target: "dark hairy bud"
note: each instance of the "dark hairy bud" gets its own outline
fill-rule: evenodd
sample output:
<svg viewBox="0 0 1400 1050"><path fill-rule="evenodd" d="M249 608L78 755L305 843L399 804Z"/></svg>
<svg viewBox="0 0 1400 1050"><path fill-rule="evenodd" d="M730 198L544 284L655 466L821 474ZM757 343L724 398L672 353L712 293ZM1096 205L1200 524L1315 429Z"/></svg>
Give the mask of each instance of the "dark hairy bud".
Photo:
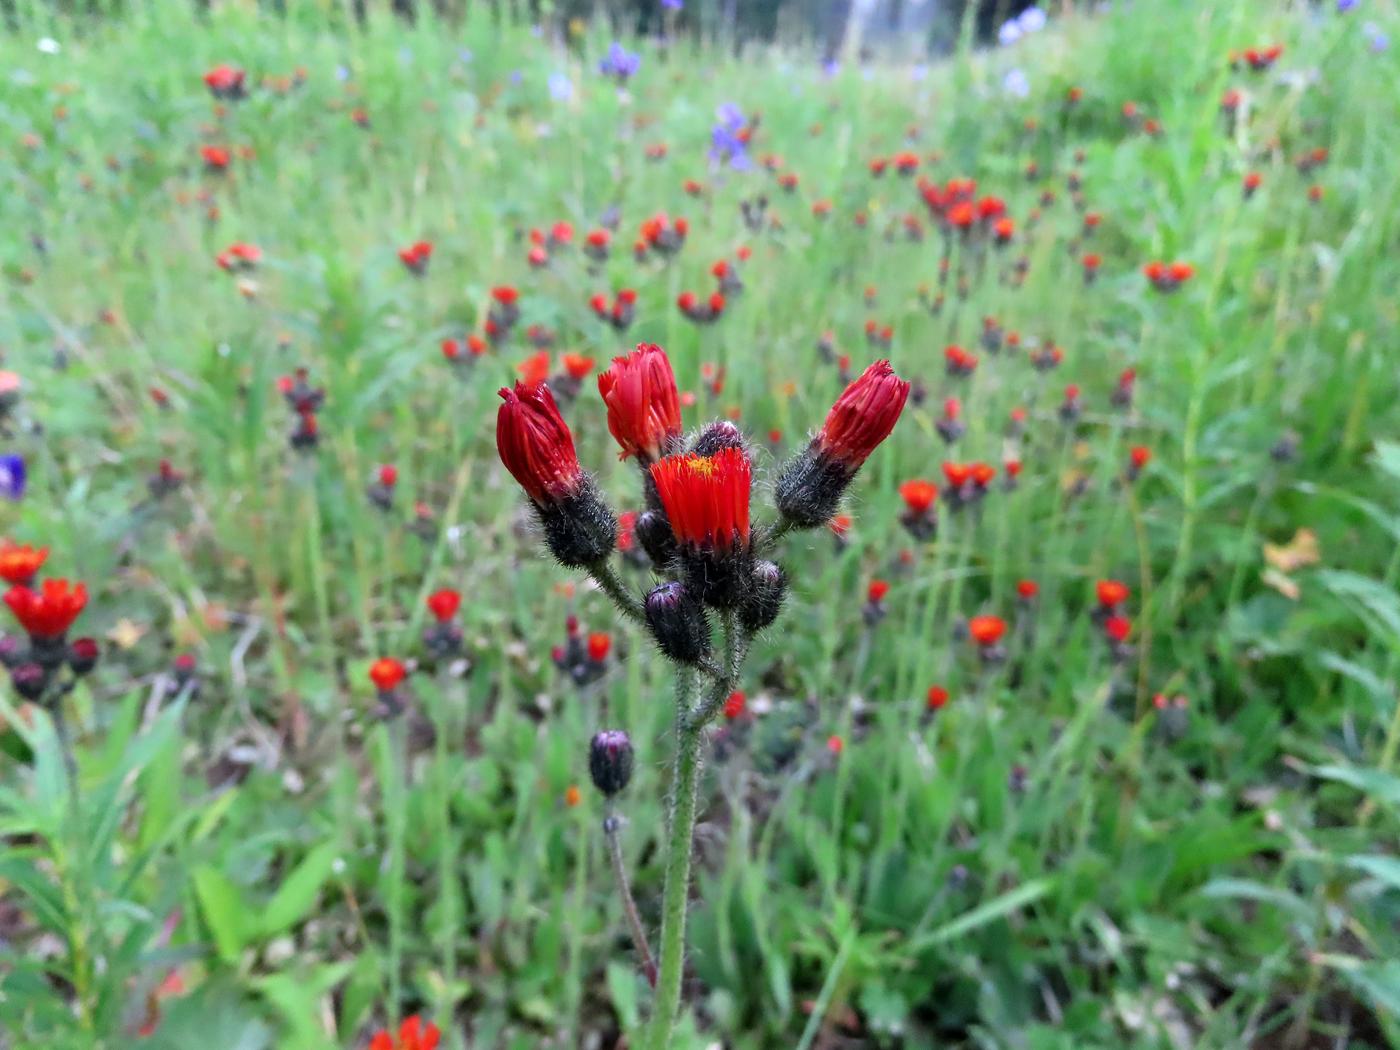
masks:
<svg viewBox="0 0 1400 1050"><path fill-rule="evenodd" d="M760 631L772 624L778 618L787 588L787 578L781 567L772 561L760 560L754 566L749 590L738 610L739 619L743 627L750 632Z"/></svg>
<svg viewBox="0 0 1400 1050"><path fill-rule="evenodd" d="M546 542L554 557L565 567L574 568L586 567L606 559L612 552L616 544L617 524L615 517L603 500L592 480L584 475L576 491L546 504L534 504L545 535Z"/></svg>
<svg viewBox="0 0 1400 1050"><path fill-rule="evenodd" d="M645 614L648 626L662 653L670 659L683 664L694 664L711 651L711 629L703 604L691 594L684 583L673 581L656 586L647 596L645 602Z"/></svg>
<svg viewBox="0 0 1400 1050"><path fill-rule="evenodd" d="M590 742L589 769L591 778L596 788L606 796L610 798L622 791L630 780L633 768L633 748L628 734L621 730L604 730L596 734Z"/></svg>
<svg viewBox="0 0 1400 1050"><path fill-rule="evenodd" d="M828 522L838 511L841 498L856 471L844 462L822 453L817 443L813 442L782 469L775 487L775 505L784 518L799 528L816 528Z"/></svg>
<svg viewBox="0 0 1400 1050"><path fill-rule="evenodd" d="M677 551L676 542L670 524L662 510L650 508L639 515L634 526L635 536L655 566L662 569L673 559Z"/></svg>
<svg viewBox="0 0 1400 1050"><path fill-rule="evenodd" d="M78 675L86 675L94 669L98 661L100 653L99 646L93 638L84 637L73 641L69 647L68 662L73 672Z"/></svg>
<svg viewBox="0 0 1400 1050"><path fill-rule="evenodd" d="M696 439L691 451L696 455L709 457L726 448L744 449L744 439L742 431L734 423L727 420L719 420L705 426Z"/></svg>
<svg viewBox="0 0 1400 1050"><path fill-rule="evenodd" d="M41 698L48 684L48 672L37 663L29 662L15 667L11 672L11 681L17 693L25 700L36 701Z"/></svg>

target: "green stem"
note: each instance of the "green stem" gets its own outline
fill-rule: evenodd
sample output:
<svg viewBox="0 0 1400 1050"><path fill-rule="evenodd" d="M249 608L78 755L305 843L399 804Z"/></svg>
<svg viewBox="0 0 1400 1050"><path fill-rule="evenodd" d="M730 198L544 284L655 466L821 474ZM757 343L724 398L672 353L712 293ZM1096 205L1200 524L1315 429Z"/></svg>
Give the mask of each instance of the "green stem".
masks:
<svg viewBox="0 0 1400 1050"><path fill-rule="evenodd" d="M614 805L610 802L603 823L610 861L629 930L644 972L649 983L655 988L657 980L657 968L632 894L622 851L619 832L622 824L621 818L616 814Z"/></svg>
<svg viewBox="0 0 1400 1050"><path fill-rule="evenodd" d="M682 668L677 676L677 747L674 765L663 904L659 971L654 1014L646 1046L653 1050L668 1050L680 1005L683 968L686 918L703 728L689 717L694 687L694 673Z"/></svg>
<svg viewBox="0 0 1400 1050"><path fill-rule="evenodd" d="M609 563L605 559L587 567L588 574L611 600L622 615L633 622L644 626L646 621L642 602L618 577Z"/></svg>

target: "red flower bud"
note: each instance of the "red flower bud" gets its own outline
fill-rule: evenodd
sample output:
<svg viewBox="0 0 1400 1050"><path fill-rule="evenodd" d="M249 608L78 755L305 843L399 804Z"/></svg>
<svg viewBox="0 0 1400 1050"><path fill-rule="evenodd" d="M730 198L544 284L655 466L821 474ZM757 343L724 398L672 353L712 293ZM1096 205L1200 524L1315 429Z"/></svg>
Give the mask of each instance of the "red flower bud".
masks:
<svg viewBox="0 0 1400 1050"><path fill-rule="evenodd" d="M860 377L850 384L834 404L814 442L822 456L839 461L853 473L891 432L902 411L910 389L910 384L895 374L888 361L880 360L870 365Z"/></svg>
<svg viewBox="0 0 1400 1050"><path fill-rule="evenodd" d="M608 427L622 450L622 458L636 455L644 464L657 460L682 433L681 412L674 373L665 351L654 344L639 344L636 350L627 356L614 358L612 366L598 377L599 392L608 410Z"/></svg>
<svg viewBox="0 0 1400 1050"><path fill-rule="evenodd" d="M497 449L503 463L534 502L541 506L555 502L578 491L583 475L578 462L571 433L563 420L547 385L517 383L514 389L502 388L499 393L504 402L497 413Z"/></svg>

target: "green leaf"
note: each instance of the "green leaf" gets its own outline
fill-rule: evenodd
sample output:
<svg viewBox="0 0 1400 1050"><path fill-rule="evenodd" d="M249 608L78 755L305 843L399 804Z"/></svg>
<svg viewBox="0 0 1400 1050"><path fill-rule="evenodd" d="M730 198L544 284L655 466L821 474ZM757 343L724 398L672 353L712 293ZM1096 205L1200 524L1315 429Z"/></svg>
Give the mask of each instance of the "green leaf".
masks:
<svg viewBox="0 0 1400 1050"><path fill-rule="evenodd" d="M1400 777L1374 769L1334 765L1309 767L1312 776L1345 784L1391 806L1400 807Z"/></svg>
<svg viewBox="0 0 1400 1050"><path fill-rule="evenodd" d="M1395 480L1400 481L1400 443L1380 440L1375 442L1375 450L1372 458L1377 468L1391 475Z"/></svg>
<svg viewBox="0 0 1400 1050"><path fill-rule="evenodd" d="M1391 889L1400 891L1400 858L1383 855L1359 855L1342 859L1345 866L1361 871L1380 882L1384 883Z"/></svg>
<svg viewBox="0 0 1400 1050"><path fill-rule="evenodd" d="M964 935L1009 915L1045 896L1052 890L1053 879L1043 878L1025 883L975 908L961 916L929 932L910 940L906 946L911 952L917 953Z"/></svg>
<svg viewBox="0 0 1400 1050"><path fill-rule="evenodd" d="M1206 898L1231 900L1240 899L1275 905L1301 924L1310 924L1314 918L1312 910L1305 901L1289 891L1249 880L1230 878L1218 878L1210 881L1200 888L1199 895Z"/></svg>
<svg viewBox="0 0 1400 1050"><path fill-rule="evenodd" d="M207 864L195 869L192 876L195 892L203 917L214 939L216 949L222 961L234 964L248 942L256 919L244 900L238 887L220 871Z"/></svg>
<svg viewBox="0 0 1400 1050"><path fill-rule="evenodd" d="M318 903L322 888L332 873L339 851L338 843L330 840L313 849L282 883L264 911L261 923L261 935L266 938L276 936L305 919Z"/></svg>
<svg viewBox="0 0 1400 1050"><path fill-rule="evenodd" d="M1341 571L1323 571L1316 574L1316 578L1338 598L1355 603L1367 616L1368 626L1376 633L1389 635L1389 641L1393 644L1400 644L1400 596L1380 582L1356 573Z"/></svg>

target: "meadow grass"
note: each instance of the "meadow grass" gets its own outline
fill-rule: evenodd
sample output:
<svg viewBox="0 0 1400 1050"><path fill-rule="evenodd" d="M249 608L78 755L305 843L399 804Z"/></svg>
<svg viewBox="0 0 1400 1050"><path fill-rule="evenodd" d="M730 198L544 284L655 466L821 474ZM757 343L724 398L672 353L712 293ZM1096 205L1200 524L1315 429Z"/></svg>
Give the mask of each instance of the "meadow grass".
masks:
<svg viewBox="0 0 1400 1050"><path fill-rule="evenodd" d="M686 392L688 426L730 415L752 435L762 489L845 385L817 345L827 331L854 372L883 355L928 390L853 483L845 542L823 530L786 537L789 609L754 645L742 684L748 709L711 736L702 778L680 1047L1377 1047L1399 1041L1400 549L1396 282L1400 68L1374 41L1397 28L1395 5L1140 2L1067 14L1011 48L962 52L928 68L872 62L826 74L806 51L635 42L642 67L623 91L595 71L609 41L589 26L501 27L475 7L461 26L374 16L357 31L333 8L294 8L288 18L154 1L101 23L23 7L23 30L0 37L0 354L23 383L1 447L28 460L27 495L0 508L4 535L53 548L48 569L92 589L79 630L103 639L103 661L65 703L81 791L70 791L53 720L8 698L0 805L0 1047L130 1046L223 1048L365 1046L371 1032L418 1012L456 1048L636 1045L651 1002L627 935L585 762L596 729L626 727L638 752L619 839L646 927L659 923L673 709L668 666L597 590L550 562L493 445L496 393L527 356L530 324L598 364L642 341L664 345ZM1017 222L1012 245L959 251L940 287L944 239L909 179L867 165L905 149L931 181L972 176ZM937 539L918 541L900 527L902 481L941 478L943 461L986 461L1002 472L976 507L940 507ZM620 509L639 503L634 470L618 461L591 375L565 411L583 461ZM481 330L493 286L519 287L522 323L469 370L445 362L438 344ZM442 586L460 590L469 669L424 658L425 596ZM550 661L570 614L613 639L604 676L578 688ZM743 287L712 326L691 325L674 304L744 245ZM316 449L297 452L277 380L302 366L325 392ZM707 161L717 105L758 116L748 172ZM383 655L418 662L402 717L381 719L367 668ZM1091 614L1098 579L1128 583L1132 633L1118 658ZM670 262L632 258L638 224L661 211L689 220L686 245ZM199 78L220 61L248 69L251 97L216 110ZM1006 662L984 666L965 627L979 613L1009 620ZM624 335L595 317L588 296L636 288L637 320ZM576 242L532 269L526 230L572 222ZM621 217L607 264L589 267L578 244L614 205ZM1196 274L1172 294L1154 292L1140 270L1152 259L1190 261ZM1230 53L1279 42L1286 50L1269 71L1231 68ZM235 240L261 248L256 269L230 276L214 259ZM935 430L947 396L959 397L966 431L950 449ZM365 498L379 464L399 469L390 511ZM435 249L421 278L406 272L397 251L425 238ZM970 378L943 374L948 343L979 355ZM1022 340L993 354L980 341L986 316ZM185 479L162 499L147 484L165 458ZM201 144L235 149L227 173L205 171ZM891 582L878 624L864 610L873 579ZM1111 403L1124 368L1137 370L1131 407ZM763 196L770 217L748 229L739 204ZM1133 445L1152 453L1140 478L1122 481ZM1042 373L1026 357L1054 344L1064 362ZM892 326L889 350L867 344L866 321ZM1067 384L1080 387L1081 414L1060 418ZM1296 159L1322 146L1327 162L1302 174ZM1013 491L1001 487L1007 458L1024 464ZM762 156L800 178L787 193ZM1012 68L1025 72L1027 98L1006 91ZM650 573L617 569L638 590Z"/></svg>

